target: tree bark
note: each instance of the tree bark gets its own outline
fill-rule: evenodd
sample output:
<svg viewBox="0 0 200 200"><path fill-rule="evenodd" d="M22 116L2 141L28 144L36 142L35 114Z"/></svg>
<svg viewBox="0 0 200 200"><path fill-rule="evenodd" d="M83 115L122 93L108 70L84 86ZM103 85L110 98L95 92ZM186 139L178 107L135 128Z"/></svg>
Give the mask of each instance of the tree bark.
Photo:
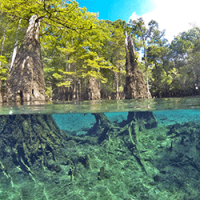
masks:
<svg viewBox="0 0 200 200"><path fill-rule="evenodd" d="M2 83L0 78L0 103L4 102L3 101L2 94Z"/></svg>
<svg viewBox="0 0 200 200"><path fill-rule="evenodd" d="M116 100L119 100L120 99L119 92L119 76L117 72L114 72L115 76L116 86Z"/></svg>
<svg viewBox="0 0 200 200"><path fill-rule="evenodd" d="M13 49L13 53L11 62L10 71L11 71L13 65L16 57L17 52L18 38L18 33L20 26L21 20L20 18L19 22L16 34L16 39L15 44Z"/></svg>
<svg viewBox="0 0 200 200"><path fill-rule="evenodd" d="M45 92L46 85L45 84L43 68L41 60L41 55L40 42L39 35L40 23L36 15L33 15L30 19L28 28L27 28L25 37L23 42L18 52L13 66L10 74L7 81L7 101L21 101L25 102L34 101L42 101L47 100L47 96Z"/></svg>
<svg viewBox="0 0 200 200"><path fill-rule="evenodd" d="M87 100L100 100L101 98L100 89L98 81L93 77L89 77L87 92Z"/></svg>
<svg viewBox="0 0 200 200"><path fill-rule="evenodd" d="M147 56L147 51L146 47L145 40L143 40L144 51L145 63L145 67L147 71L147 84L148 98L151 98L151 94L149 89L149 85L148 74L148 69Z"/></svg>
<svg viewBox="0 0 200 200"><path fill-rule="evenodd" d="M124 88L125 98L126 99L132 99L147 98L151 98L151 96L148 91L147 87L144 82L143 75L142 73L138 68L136 53L131 35L127 35L127 32L126 35L125 41L126 57L126 83Z"/></svg>
<svg viewBox="0 0 200 200"><path fill-rule="evenodd" d="M0 56L4 55L3 54L4 45L6 36L7 27L5 27L4 30L3 38L1 46L1 49ZM0 78L0 102L3 102L2 93L2 89L1 91L2 87L2 83ZM1 61L0 63L0 68L1 66Z"/></svg>

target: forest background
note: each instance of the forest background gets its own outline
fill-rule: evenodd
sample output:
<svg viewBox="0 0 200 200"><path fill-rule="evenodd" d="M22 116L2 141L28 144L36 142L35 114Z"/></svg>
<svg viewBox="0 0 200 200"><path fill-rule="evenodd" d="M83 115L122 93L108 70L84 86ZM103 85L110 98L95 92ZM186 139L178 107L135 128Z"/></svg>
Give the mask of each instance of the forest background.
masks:
<svg viewBox="0 0 200 200"><path fill-rule="evenodd" d="M90 77L95 78L101 91L101 99L115 99L124 97L123 91L124 89L126 72L125 67L126 57L124 41L126 31L132 36L135 47L138 53L137 59L138 65L144 76L144 80L148 86L153 97L165 97L186 96L199 94L200 80L200 28L194 25L191 29L178 35L170 42L165 37L165 30L160 30L157 21L151 20L146 27L144 20L141 18L127 22L119 19L115 21L103 20L98 20L98 14L87 12L87 8L80 8L76 1L35 0L18 0L14 2L9 0L0 0L0 77L2 84L2 92L5 96L6 81L13 64L16 53L24 38L30 17L35 14L41 19L40 36L42 59L45 76L46 86L46 92L50 99L57 100L82 100L87 99L88 81Z"/></svg>

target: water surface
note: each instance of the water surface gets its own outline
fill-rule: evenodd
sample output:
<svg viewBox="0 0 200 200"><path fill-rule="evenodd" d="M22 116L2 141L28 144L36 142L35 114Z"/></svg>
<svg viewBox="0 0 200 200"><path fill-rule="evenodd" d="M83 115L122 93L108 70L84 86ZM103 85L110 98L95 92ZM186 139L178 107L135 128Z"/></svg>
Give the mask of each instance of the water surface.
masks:
<svg viewBox="0 0 200 200"><path fill-rule="evenodd" d="M173 98L147 99L135 100L114 100L86 101L82 102L78 101L70 102L48 102L50 103L43 102L39 102L31 103L31 105L24 104L24 105L18 104L20 105L12 104L4 104L0 105L0 115L17 114L49 114L72 113L89 113L112 112L117 112L140 111L172 110L189 109L200 109L200 97Z"/></svg>

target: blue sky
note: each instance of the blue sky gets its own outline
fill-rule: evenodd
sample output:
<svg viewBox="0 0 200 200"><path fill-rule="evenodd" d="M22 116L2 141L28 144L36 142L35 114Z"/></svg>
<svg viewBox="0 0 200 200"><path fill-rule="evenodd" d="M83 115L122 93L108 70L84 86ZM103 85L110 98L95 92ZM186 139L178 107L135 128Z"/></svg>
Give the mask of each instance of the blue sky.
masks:
<svg viewBox="0 0 200 200"><path fill-rule="evenodd" d="M119 19L126 20L127 22L134 11L137 15L142 15L155 9L155 4L153 0L77 0L77 3L78 2L80 7L85 7L87 8L89 12L99 12L99 19L109 20L113 21Z"/></svg>
<svg viewBox="0 0 200 200"><path fill-rule="evenodd" d="M160 30L166 30L165 36L169 41L173 40L174 36L176 36L180 33L188 30L195 26L200 27L200 17L199 10L200 0L139 0L77 0L80 7L86 7L89 12L99 12L99 19L109 20L113 21L119 19L125 20L127 23L129 19L136 19L142 17L147 25L152 19L158 22Z"/></svg>

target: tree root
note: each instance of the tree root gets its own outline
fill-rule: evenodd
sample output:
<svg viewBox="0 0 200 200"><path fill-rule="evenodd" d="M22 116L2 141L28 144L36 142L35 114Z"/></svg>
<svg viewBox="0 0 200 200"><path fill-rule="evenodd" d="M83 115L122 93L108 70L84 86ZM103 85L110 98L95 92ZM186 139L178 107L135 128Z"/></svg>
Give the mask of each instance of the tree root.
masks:
<svg viewBox="0 0 200 200"><path fill-rule="evenodd" d="M126 146L123 148L128 148L132 153L138 163L146 174L148 170L146 168L142 158L140 154L143 150L140 144L139 140L140 136L140 132L145 131L143 130L153 128L157 126L157 122L152 112L129 112L128 115L127 120L124 121L118 124L114 123L113 123L102 113L96 113L92 115L94 115L96 119L96 123L94 127L95 127L97 136L98 136L98 142L101 143L105 141L106 140L111 140L112 142L116 140L116 138L121 138L119 139L124 141L122 143Z"/></svg>
<svg viewBox="0 0 200 200"><path fill-rule="evenodd" d="M48 166L48 161L52 160L56 162L56 158L58 150L63 146L62 141L63 137L59 129L53 119L51 115L10 115L6 116L0 116L0 141L1 139L0 148L1 152L0 155L3 159L7 155L9 150L15 164L20 166L23 170L33 174L31 170L32 165L34 164L36 160L40 160L42 166Z"/></svg>

